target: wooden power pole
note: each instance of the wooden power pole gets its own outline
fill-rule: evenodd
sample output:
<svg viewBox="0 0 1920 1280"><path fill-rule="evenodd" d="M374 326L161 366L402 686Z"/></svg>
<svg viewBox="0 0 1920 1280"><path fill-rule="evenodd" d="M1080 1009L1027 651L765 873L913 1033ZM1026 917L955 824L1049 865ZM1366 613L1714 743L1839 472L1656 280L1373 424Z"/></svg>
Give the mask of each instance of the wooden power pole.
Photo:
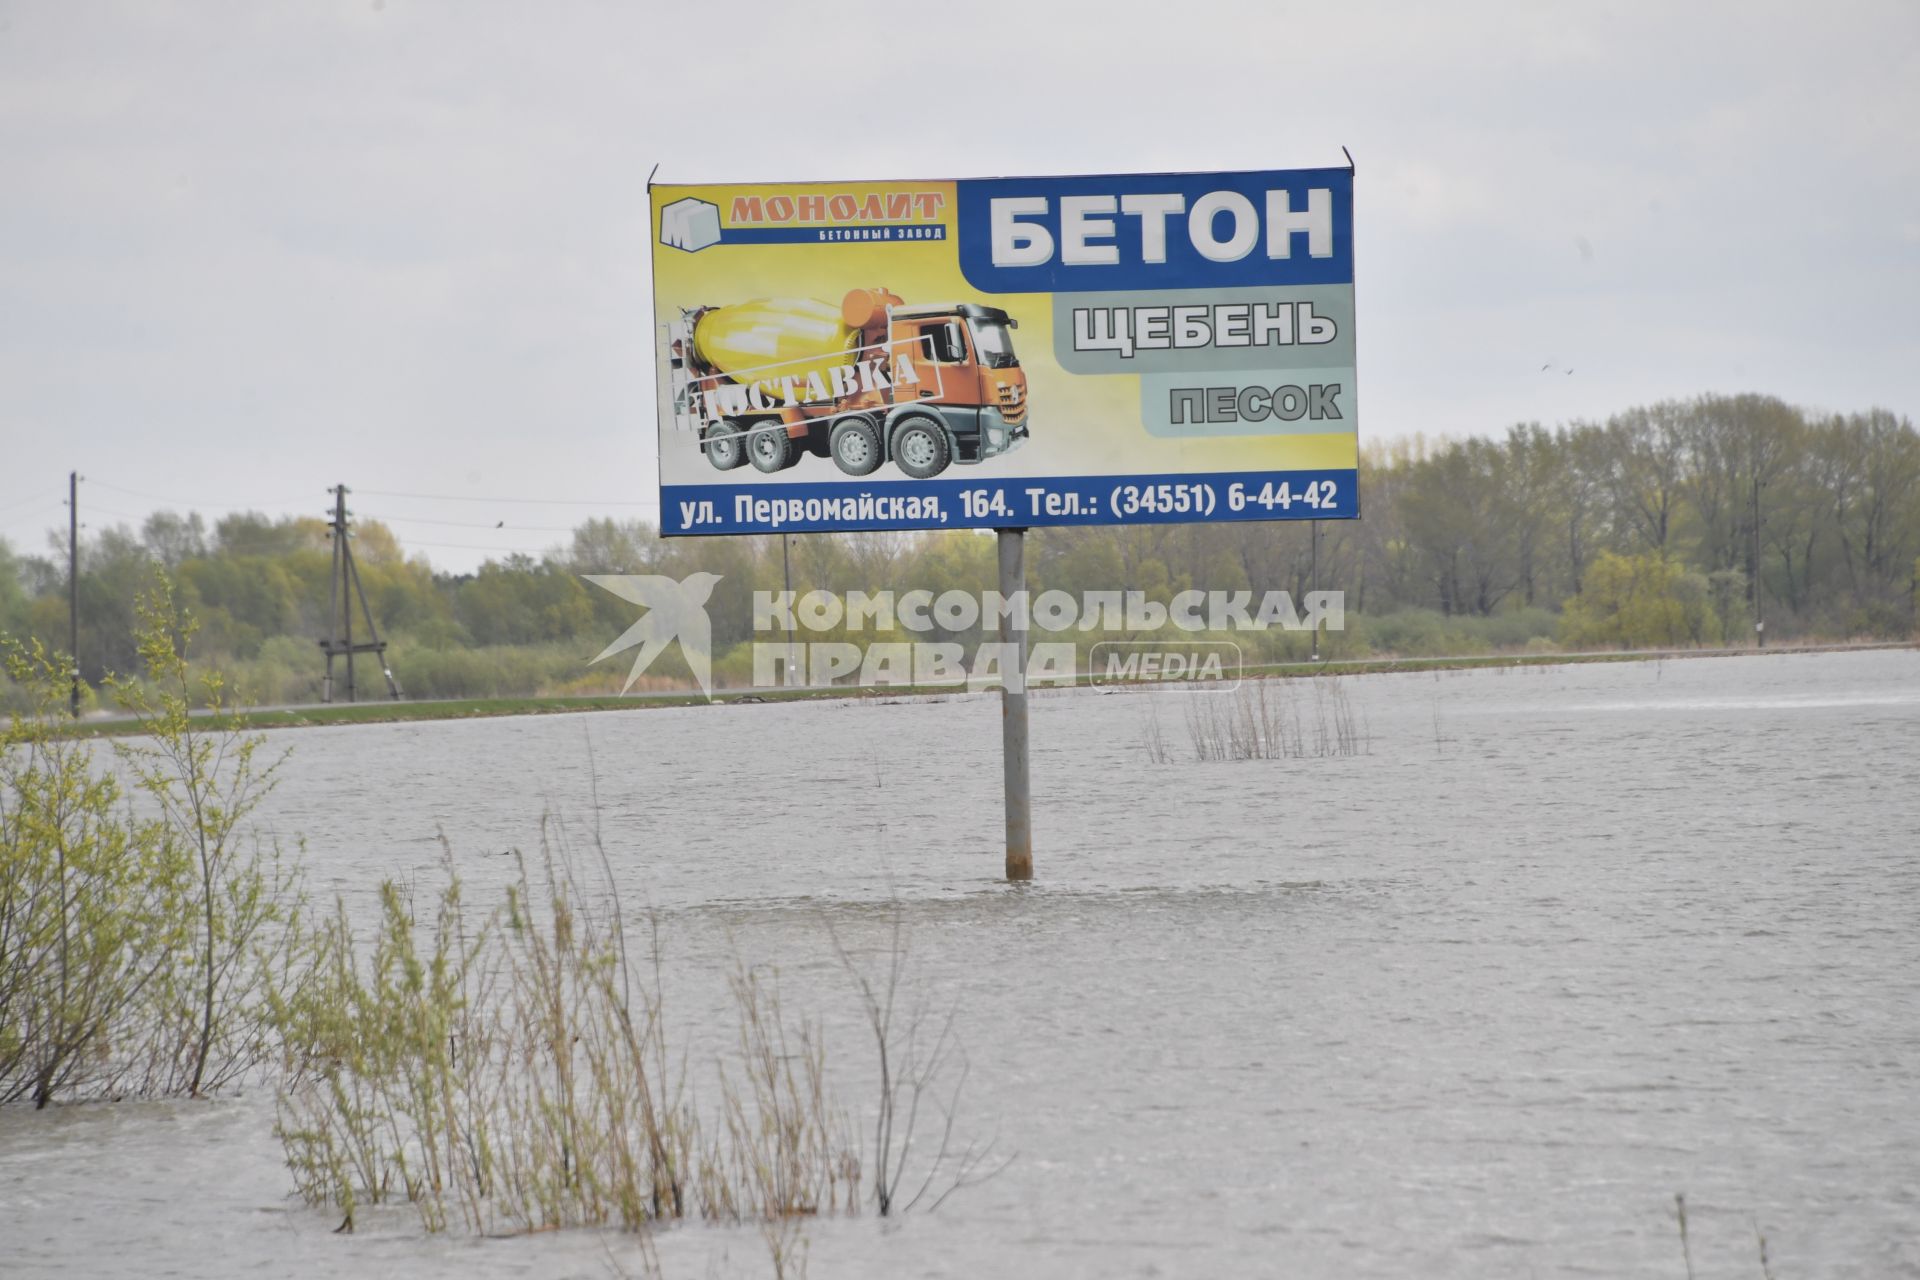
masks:
<svg viewBox="0 0 1920 1280"><path fill-rule="evenodd" d="M318 642L326 658L326 672L323 683L323 702L333 702L335 657L344 657L346 666L346 702L356 702L355 653L372 653L379 659L391 699L400 700L402 693L384 655L386 642L379 638L351 551L345 503L348 487L341 483L330 490L335 499L329 531L333 554L327 636ZM366 627L367 639L356 642L353 635L353 612L356 598Z"/></svg>
<svg viewBox="0 0 1920 1280"><path fill-rule="evenodd" d="M1765 648L1765 640L1762 592L1761 563L1762 548L1761 530L1760 482L1756 463L1752 482L1753 568L1752 585L1754 625L1757 648Z"/></svg>
<svg viewBox="0 0 1920 1280"><path fill-rule="evenodd" d="M70 637L69 654L72 665L70 691L70 716L77 720L80 715L80 684L78 642L78 595L77 492L78 474L70 471L69 504L70 525L69 532L69 622Z"/></svg>

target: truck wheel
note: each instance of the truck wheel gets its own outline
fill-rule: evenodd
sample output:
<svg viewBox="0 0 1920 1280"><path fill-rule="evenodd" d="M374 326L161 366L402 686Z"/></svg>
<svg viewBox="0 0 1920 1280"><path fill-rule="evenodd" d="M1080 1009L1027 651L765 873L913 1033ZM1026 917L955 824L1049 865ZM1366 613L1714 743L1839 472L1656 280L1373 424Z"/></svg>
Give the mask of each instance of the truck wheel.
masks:
<svg viewBox="0 0 1920 1280"><path fill-rule="evenodd" d="M787 469L798 460L798 448L783 423L774 422L760 425L750 432L747 447L747 455L755 468L764 473L774 473Z"/></svg>
<svg viewBox="0 0 1920 1280"><path fill-rule="evenodd" d="M747 460L739 426L724 421L708 427L703 434L703 447L710 462L717 470L726 471L737 468Z"/></svg>
<svg viewBox="0 0 1920 1280"><path fill-rule="evenodd" d="M951 462L951 452L945 432L935 421L923 415L915 415L903 421L894 435L894 457L901 470L913 479L929 479L943 472Z"/></svg>
<svg viewBox="0 0 1920 1280"><path fill-rule="evenodd" d="M883 459L879 432L875 424L869 419L857 417L843 421L834 427L830 440L831 456L840 470L850 476L860 477L870 474L880 466Z"/></svg>

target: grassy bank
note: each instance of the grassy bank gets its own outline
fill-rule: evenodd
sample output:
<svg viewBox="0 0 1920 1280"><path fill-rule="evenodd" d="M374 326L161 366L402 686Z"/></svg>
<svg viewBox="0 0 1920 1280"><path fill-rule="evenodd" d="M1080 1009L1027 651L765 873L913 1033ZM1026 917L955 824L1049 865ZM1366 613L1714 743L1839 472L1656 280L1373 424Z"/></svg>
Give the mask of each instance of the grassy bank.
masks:
<svg viewBox="0 0 1920 1280"><path fill-rule="evenodd" d="M846 686L792 689L758 688L717 690L710 701L691 691L626 695L518 697L382 701L262 709L238 713L247 730L616 711L640 711L666 707L744 705L794 701L934 695L962 691L956 686ZM1839 645L1788 645L1763 649L1699 649L1463 655L1447 657L1387 658L1247 665L1243 671L1248 677L1284 679L1500 668L1556 666L1723 657L1746 657L1916 648L1914 641ZM118 736L139 733L137 721L118 716L87 719L70 727L74 736ZM1154 683L1146 680L1097 680L1083 672L1075 684Z"/></svg>

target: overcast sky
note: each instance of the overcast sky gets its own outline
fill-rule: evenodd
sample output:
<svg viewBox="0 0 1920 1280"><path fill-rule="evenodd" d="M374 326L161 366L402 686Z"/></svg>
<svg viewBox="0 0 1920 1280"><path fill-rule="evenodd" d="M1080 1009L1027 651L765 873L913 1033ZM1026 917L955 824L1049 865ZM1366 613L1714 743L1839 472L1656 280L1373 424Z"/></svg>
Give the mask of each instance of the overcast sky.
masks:
<svg viewBox="0 0 1920 1280"><path fill-rule="evenodd" d="M71 468L83 472L82 517L96 527L168 504L319 513L335 480L441 566L471 568L492 548L540 550L583 514L653 515L655 477L645 179L825 179L1328 165L1354 153L1362 438L1499 431L1520 420L1556 423L1698 391L1765 391L1819 410L1920 409L1920 4L1211 4L900 3L428 4L411 0L246 4L0 0L0 538L41 551Z"/></svg>

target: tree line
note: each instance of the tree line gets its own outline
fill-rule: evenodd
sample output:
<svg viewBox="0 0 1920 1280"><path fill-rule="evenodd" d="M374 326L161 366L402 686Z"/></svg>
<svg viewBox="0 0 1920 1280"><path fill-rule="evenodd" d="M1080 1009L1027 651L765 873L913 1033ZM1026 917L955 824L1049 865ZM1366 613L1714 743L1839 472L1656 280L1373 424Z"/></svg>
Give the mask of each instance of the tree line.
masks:
<svg viewBox="0 0 1920 1280"><path fill-rule="evenodd" d="M1348 655L1573 642L1748 644L1758 620L1769 637L1894 638L1914 633L1920 560L1920 438L1909 419L1881 409L1823 415L1749 393L1665 401L1594 422L1517 425L1497 436L1370 443L1361 456L1360 520L1035 530L1028 554L1031 585L1073 592L1135 590L1164 601L1180 590L1241 591L1344 589L1354 624L1340 642ZM606 683L585 661L632 621L633 607L581 580L584 573L721 574L710 608L717 655L753 639L752 594L791 581L796 590L985 589L995 583L993 540L968 532L791 535L781 536L665 540L646 522L593 517L543 555L506 554L469 573L440 572L375 519L356 524L354 550L378 624L394 641L395 670L413 694L572 691ZM162 568L199 624L198 657L235 664L262 700L299 700L317 690L331 563L328 526L317 518L238 513L217 519L157 510L142 523L91 530L79 550L80 672L91 683L138 667L134 601ZM66 650L68 581L63 529L42 556L0 548L0 631ZM1623 582L1670 600L1684 628L1652 634L1590 626Z"/></svg>

